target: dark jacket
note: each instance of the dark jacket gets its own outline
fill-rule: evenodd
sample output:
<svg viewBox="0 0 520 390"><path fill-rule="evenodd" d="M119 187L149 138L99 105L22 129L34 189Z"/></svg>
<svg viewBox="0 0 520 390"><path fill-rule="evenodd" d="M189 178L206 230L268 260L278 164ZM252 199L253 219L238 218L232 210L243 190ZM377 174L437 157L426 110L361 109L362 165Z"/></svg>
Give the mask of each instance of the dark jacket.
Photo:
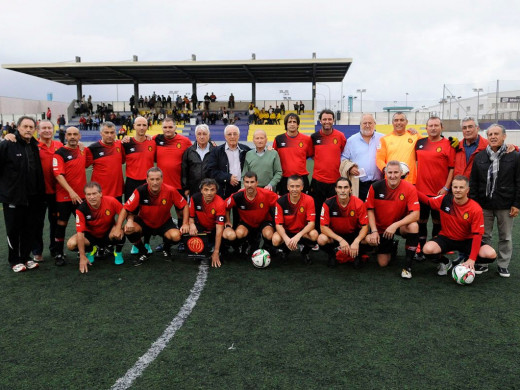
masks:
<svg viewBox="0 0 520 390"><path fill-rule="evenodd" d="M45 192L44 177L39 154L38 143L33 137L28 145L16 130L15 134L17 142L4 141L0 143L0 202L18 205L28 205L30 194L28 192L32 186L32 196L39 196L43 199ZM29 167L30 158L29 154L32 154L33 167Z"/></svg>
<svg viewBox="0 0 520 390"><path fill-rule="evenodd" d="M226 143L224 143L214 149L211 153L207 168L207 176L215 179L219 186L218 194L224 199L240 189L240 184L234 187L229 184L232 175L229 172L229 163L227 155L225 151ZM242 171L246 153L251 149L247 145L238 143L240 159L240 167Z"/></svg>
<svg viewBox="0 0 520 390"><path fill-rule="evenodd" d="M520 154L516 152L507 153L503 155L500 161L498 175L492 199L486 198L487 173L491 162L485 150L480 152L476 155L474 160L470 178L470 191L469 196L478 202L483 209L494 210L501 210L510 209L512 206L520 208Z"/></svg>
<svg viewBox="0 0 520 390"><path fill-rule="evenodd" d="M191 195L192 195L200 191L199 186L202 179L207 177L207 166L212 150L216 148L211 142L208 143L209 147L209 152L205 155L202 161L197 151L197 141L192 146L185 150L182 160L182 191L189 190Z"/></svg>

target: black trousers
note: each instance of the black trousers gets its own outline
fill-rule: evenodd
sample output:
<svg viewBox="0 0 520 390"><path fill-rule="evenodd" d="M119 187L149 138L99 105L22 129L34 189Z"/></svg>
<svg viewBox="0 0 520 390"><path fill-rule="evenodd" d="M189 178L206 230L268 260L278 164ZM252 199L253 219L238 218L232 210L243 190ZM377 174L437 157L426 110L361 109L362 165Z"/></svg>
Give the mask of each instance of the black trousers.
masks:
<svg viewBox="0 0 520 390"><path fill-rule="evenodd" d="M335 188L335 183L324 183L317 180L313 179L310 186L310 190L309 194L314 198L316 219L315 222L315 229L319 232L321 232L320 225L321 208L326 199L336 195Z"/></svg>
<svg viewBox="0 0 520 390"><path fill-rule="evenodd" d="M34 221L35 216L41 213L42 206L43 201L41 197L30 197L28 206L17 205L6 203L3 204L3 208L8 244L8 259L10 266L25 262L29 260L29 254L35 243L35 238L38 233L38 226Z"/></svg>
<svg viewBox="0 0 520 390"><path fill-rule="evenodd" d="M45 202L41 202L41 208L38 213L34 218L34 223L37 224L37 233L34 238L35 242L31 252L36 255L42 255L44 246L43 239L43 234L45 215L47 211L47 215L49 224L49 250L53 256L55 249L55 236L57 221L57 207L55 194L45 194Z"/></svg>

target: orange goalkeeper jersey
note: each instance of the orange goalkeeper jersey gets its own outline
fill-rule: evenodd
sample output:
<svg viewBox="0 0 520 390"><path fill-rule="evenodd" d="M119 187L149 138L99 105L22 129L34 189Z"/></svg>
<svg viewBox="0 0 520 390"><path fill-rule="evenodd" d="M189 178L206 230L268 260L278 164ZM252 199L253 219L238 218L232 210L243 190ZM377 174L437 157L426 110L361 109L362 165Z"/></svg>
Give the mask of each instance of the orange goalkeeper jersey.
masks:
<svg viewBox="0 0 520 390"><path fill-rule="evenodd" d="M423 138L418 134L412 135L407 131L402 135L398 135L394 132L388 134L380 139L376 154L376 165L381 171L385 168L387 163L392 160L396 160L407 164L410 170L410 172L406 179L406 180L412 184L416 183L417 172L416 167L415 146L418 139Z"/></svg>

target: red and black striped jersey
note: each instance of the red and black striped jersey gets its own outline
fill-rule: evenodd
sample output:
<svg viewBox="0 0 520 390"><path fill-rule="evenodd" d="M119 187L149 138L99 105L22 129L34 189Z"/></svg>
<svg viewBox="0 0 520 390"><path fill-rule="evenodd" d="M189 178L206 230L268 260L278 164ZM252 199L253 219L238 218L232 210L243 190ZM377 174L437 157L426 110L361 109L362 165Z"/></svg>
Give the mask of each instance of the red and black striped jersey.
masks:
<svg viewBox="0 0 520 390"><path fill-rule="evenodd" d="M226 205L223 199L217 194L211 203L206 203L201 193L199 192L193 195L190 199L189 208L190 206L190 218L194 219L195 223L201 226L208 231L212 231L215 230L217 224L224 225L225 217Z"/></svg>
<svg viewBox="0 0 520 390"><path fill-rule="evenodd" d="M181 179L182 169L182 159L184 151L189 148L192 144L188 137L178 134L170 139L165 138L163 134L159 134L153 138L156 144L156 157L157 165L163 172L164 183L178 189L182 189Z"/></svg>
<svg viewBox="0 0 520 390"><path fill-rule="evenodd" d="M126 172L125 170L126 177L136 180L145 180L147 176L147 171L154 166L156 154L156 145L155 141L146 139L142 142L137 142L133 136L127 143L123 143L122 145L124 149L126 162Z"/></svg>
<svg viewBox="0 0 520 390"><path fill-rule="evenodd" d="M312 141L310 137L299 132L295 137L290 137L285 133L276 136L273 142L273 148L278 152L284 177L289 177L293 175L306 176L309 174L306 167L306 161L308 157L312 157L313 153Z"/></svg>
<svg viewBox="0 0 520 390"><path fill-rule="evenodd" d="M76 232L88 232L95 237L100 238L108 234L115 224L115 216L120 213L123 207L121 203L115 198L108 196L102 196L99 208L95 209L90 206L86 200L80 204L76 210Z"/></svg>
<svg viewBox="0 0 520 390"><path fill-rule="evenodd" d="M86 155L85 150L82 151L78 148L72 149L66 146L64 146L55 152L52 163L54 176L63 175L63 176L71 188L83 199L85 198L84 191L84 187L86 184ZM71 201L68 191L63 188L58 182L56 185L56 200L59 202L67 202Z"/></svg>
<svg viewBox="0 0 520 390"><path fill-rule="evenodd" d="M248 199L244 188L243 189L231 195L226 201L226 207L228 210L234 207L237 209L240 220L252 228L257 228L265 221L272 221L272 213L278 199L278 195L271 191L261 188L257 188L257 193L254 199Z"/></svg>
<svg viewBox="0 0 520 390"><path fill-rule="evenodd" d="M92 144L86 149L87 161L87 166L93 165L91 180L101 184L103 194L109 196L118 197L122 196L124 184L122 170L122 165L125 161L123 148L120 141L116 140L112 145L107 145L100 141Z"/></svg>
<svg viewBox="0 0 520 390"><path fill-rule="evenodd" d="M422 138L417 141L415 147L417 166L417 175L416 186L417 190L429 196L436 196L441 189L445 186L450 169L454 168L455 160L455 149L450 144L450 140L443 138L435 143L426 138Z"/></svg>
<svg viewBox="0 0 520 390"><path fill-rule="evenodd" d="M327 135L321 130L312 134L311 139L313 144L314 154L314 165L313 178L324 183L335 183L340 176L339 169L341 161L341 154L346 145L346 138L343 133L333 128L331 134Z"/></svg>
<svg viewBox="0 0 520 390"><path fill-rule="evenodd" d="M310 221L315 222L315 209L314 200L311 196L301 193L299 201L295 204L290 201L290 194L286 194L278 199L275 211L275 221L277 225L282 225L287 232L293 233L297 233L303 229Z"/></svg>
<svg viewBox="0 0 520 390"><path fill-rule="evenodd" d="M355 196L351 195L349 201L345 207L344 207L339 204L337 196L331 197L325 201L322 207L320 219L321 225L327 226L335 233L339 235L355 233L359 231L361 227L368 224L367 211L364 202Z"/></svg>

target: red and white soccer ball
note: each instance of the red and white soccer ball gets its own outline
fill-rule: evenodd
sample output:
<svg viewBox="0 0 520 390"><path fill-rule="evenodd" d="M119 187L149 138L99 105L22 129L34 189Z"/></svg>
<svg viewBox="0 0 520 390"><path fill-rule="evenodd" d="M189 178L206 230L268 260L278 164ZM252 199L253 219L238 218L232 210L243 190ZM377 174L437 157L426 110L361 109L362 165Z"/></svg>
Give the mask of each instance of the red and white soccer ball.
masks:
<svg viewBox="0 0 520 390"><path fill-rule="evenodd" d="M452 271L452 276L456 283L462 285L466 285L470 284L474 281L475 277L475 272L469 268L461 264L460 264L456 266L455 266Z"/></svg>
<svg viewBox="0 0 520 390"><path fill-rule="evenodd" d="M263 249L257 249L252 255L252 264L257 268L264 268L268 267L271 261L271 257L268 251Z"/></svg>

